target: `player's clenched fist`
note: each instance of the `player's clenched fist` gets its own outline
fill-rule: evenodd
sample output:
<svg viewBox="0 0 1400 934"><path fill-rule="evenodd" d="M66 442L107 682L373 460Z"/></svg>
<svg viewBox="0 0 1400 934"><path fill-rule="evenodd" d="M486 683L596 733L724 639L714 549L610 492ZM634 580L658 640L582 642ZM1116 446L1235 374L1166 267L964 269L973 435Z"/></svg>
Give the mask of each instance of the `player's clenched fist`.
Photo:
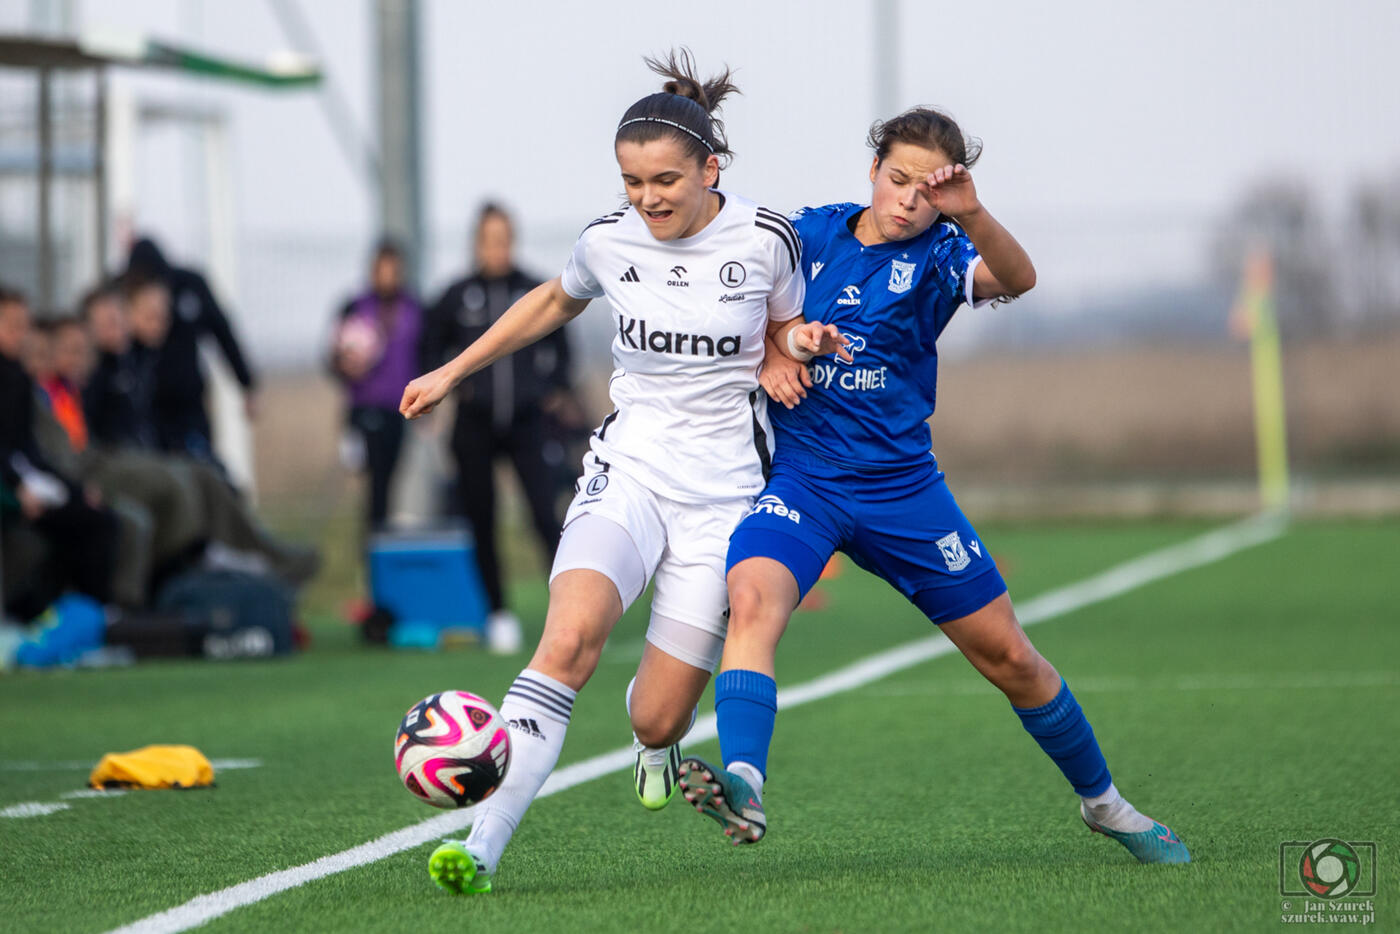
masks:
<svg viewBox="0 0 1400 934"><path fill-rule="evenodd" d="M428 413L447 396L454 386L454 382L450 374L443 368L438 368L411 381L405 388L399 408L400 413L406 418L411 420Z"/></svg>

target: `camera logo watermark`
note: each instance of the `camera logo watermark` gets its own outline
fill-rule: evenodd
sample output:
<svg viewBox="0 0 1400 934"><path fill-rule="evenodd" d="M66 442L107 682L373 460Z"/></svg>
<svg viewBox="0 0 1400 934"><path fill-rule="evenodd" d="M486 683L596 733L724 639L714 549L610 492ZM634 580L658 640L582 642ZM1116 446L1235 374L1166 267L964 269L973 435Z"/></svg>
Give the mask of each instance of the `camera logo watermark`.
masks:
<svg viewBox="0 0 1400 934"><path fill-rule="evenodd" d="M1334 838L1324 838L1312 841L1290 841L1279 844L1279 892L1283 899L1281 903L1281 920L1285 923L1353 923L1368 925L1375 922L1374 903L1370 900L1377 892L1377 844L1372 841L1345 841Z"/></svg>

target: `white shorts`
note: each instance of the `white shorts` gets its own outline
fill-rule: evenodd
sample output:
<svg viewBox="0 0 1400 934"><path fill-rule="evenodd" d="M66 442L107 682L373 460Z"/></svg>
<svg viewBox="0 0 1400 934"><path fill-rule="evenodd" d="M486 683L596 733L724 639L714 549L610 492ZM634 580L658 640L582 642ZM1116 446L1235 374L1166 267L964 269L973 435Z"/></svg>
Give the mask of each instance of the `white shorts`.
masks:
<svg viewBox="0 0 1400 934"><path fill-rule="evenodd" d="M617 586L624 610L639 597L649 578L655 580L651 614L684 623L723 638L727 628L728 601L725 568L730 533L752 505L753 497L748 496L711 504L683 504L658 495L589 453L577 493L566 514L564 530L550 579L567 570L592 569L609 577ZM626 530L636 554L615 554L620 549L605 542L577 542L570 539L570 526L582 515L604 518ZM638 575L634 570L638 556L643 564Z"/></svg>

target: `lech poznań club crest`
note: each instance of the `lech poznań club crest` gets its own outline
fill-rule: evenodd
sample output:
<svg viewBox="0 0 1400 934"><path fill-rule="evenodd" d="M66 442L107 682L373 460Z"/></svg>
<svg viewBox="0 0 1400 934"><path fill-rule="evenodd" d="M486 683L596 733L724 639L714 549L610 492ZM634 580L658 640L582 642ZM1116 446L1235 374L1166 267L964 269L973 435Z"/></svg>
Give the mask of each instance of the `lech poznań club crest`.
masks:
<svg viewBox="0 0 1400 934"><path fill-rule="evenodd" d="M936 541L941 552L949 571L959 571L968 566L970 558L962 543L958 532L954 531Z"/></svg>
<svg viewBox="0 0 1400 934"><path fill-rule="evenodd" d="M888 287L891 292L898 294L909 291L912 286L913 274L917 264L910 262L903 262L899 260L892 260L891 272Z"/></svg>

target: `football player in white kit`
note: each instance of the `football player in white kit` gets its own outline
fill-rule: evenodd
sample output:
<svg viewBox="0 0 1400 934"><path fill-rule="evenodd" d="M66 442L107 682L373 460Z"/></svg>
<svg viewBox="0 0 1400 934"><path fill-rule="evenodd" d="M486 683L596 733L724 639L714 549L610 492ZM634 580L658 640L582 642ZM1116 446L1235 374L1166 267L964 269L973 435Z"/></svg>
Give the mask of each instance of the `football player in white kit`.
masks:
<svg viewBox="0 0 1400 934"><path fill-rule="evenodd" d="M728 73L701 83L688 52L647 63L667 80L662 92L642 98L625 112L616 132L615 149L629 204L585 227L562 274L527 294L457 358L407 385L400 410L410 419L430 411L461 379L567 323L597 297L607 297L616 322L610 395L616 408L595 430L551 572L545 631L529 664L513 683L499 709L513 730L511 766L502 787L480 805L468 840L443 844L430 858L429 873L442 888L470 894L489 891L501 853L557 760L576 695L595 670L604 642L621 615L653 578L655 585L644 653L626 700L639 751L634 776L642 804L658 810L675 794L680 741L722 651L728 604L724 570L729 534L763 487L773 447L764 394L757 383L767 335L795 357L844 351L837 329L803 322L799 240L785 217L715 186L729 151L721 123L710 114L732 88Z"/></svg>

